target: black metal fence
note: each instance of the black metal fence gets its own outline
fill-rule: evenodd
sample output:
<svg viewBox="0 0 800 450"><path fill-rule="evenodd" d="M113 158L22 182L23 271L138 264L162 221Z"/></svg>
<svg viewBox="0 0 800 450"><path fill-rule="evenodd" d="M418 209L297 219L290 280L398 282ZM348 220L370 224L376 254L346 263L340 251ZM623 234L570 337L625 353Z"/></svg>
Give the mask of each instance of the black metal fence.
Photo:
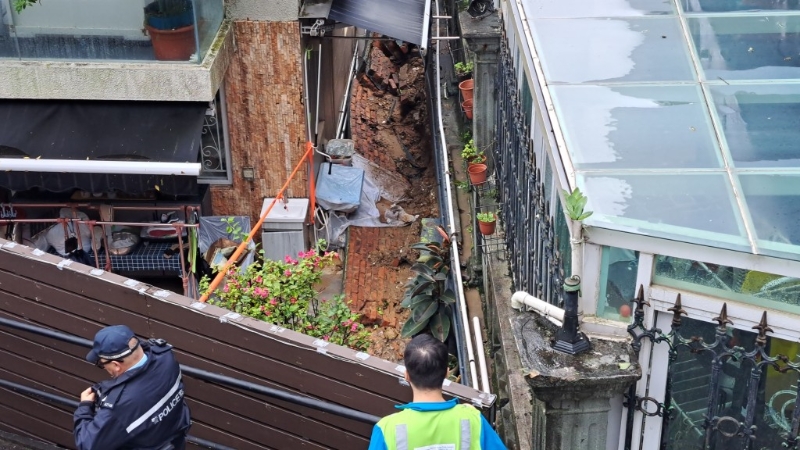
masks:
<svg viewBox="0 0 800 450"><path fill-rule="evenodd" d="M504 35L496 84L498 96L496 120L496 141L493 151L500 207L500 216L505 228L505 237L514 289L523 291L556 305L563 304L562 289L565 275L558 243L555 222L551 214L551 205L546 193L543 177L544 165L548 162L537 163L529 128L529 112L524 110L512 57L509 53L508 42Z"/></svg>
<svg viewBox="0 0 800 450"><path fill-rule="evenodd" d="M686 318L679 293L673 307L668 310L673 313L670 332L666 333L656 327L644 328L644 305L648 305L641 286L637 295L634 321L628 328L634 350L638 353L644 340L669 347L664 403L652 397L638 397L634 386L629 390L625 404L628 409L628 432L626 438L626 449L631 449L632 427L636 410L647 416L662 418L660 449L755 450L797 449L800 424L800 399L797 392L800 363L795 362L797 344L767 336L771 331L765 310L758 325L752 327L758 333L734 329L724 303L719 315L713 319L716 325ZM788 357L779 352L795 348L794 356Z"/></svg>

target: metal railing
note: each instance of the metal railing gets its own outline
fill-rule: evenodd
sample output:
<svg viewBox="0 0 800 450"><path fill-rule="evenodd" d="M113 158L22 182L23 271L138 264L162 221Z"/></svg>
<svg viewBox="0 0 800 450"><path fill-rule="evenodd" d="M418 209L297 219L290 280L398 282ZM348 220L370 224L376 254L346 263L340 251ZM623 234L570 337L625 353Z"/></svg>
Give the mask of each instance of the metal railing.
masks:
<svg viewBox="0 0 800 450"><path fill-rule="evenodd" d="M368 424L378 423L379 417L346 407L306 397L282 390L270 388L192 367L184 365L180 365L182 373L188 376L224 386L236 388L263 395L320 411ZM6 327L35 334L87 348L92 348L92 341L86 339L17 321L0 318L0 326Z"/></svg>

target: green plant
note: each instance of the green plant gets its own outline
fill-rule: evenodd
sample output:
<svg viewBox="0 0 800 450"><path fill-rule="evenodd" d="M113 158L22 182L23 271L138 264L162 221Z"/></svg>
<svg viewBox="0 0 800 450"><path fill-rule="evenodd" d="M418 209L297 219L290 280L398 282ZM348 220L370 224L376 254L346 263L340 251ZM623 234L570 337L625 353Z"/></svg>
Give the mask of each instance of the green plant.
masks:
<svg viewBox="0 0 800 450"><path fill-rule="evenodd" d="M452 236L448 236L442 227L436 227L442 238L442 244L436 242L415 244L410 248L420 250L420 255L411 269L415 275L409 282L401 306L411 310L411 314L403 327L401 334L405 337L412 337L427 330L438 339L444 342L448 337L451 326L450 318L451 312L451 307L455 302L455 292L446 286L448 275L450 271L450 250L452 242Z"/></svg>
<svg viewBox="0 0 800 450"><path fill-rule="evenodd" d="M243 271L233 267L227 271L225 285L213 295L209 302L235 312L331 342L360 350L367 350L369 333L360 322L361 315L351 311L343 296L337 296L329 300L320 300L314 287L321 279L322 269L331 264L339 256L335 253L318 254L315 250L299 253L297 260L287 255L282 262L266 259L254 262ZM210 277L204 277L200 282L200 291L207 291L210 283Z"/></svg>
<svg viewBox="0 0 800 450"><path fill-rule="evenodd" d="M465 145L461 153L462 159L468 163L470 162L477 161L483 159L484 153L476 148L474 144L474 140L470 139Z"/></svg>
<svg viewBox="0 0 800 450"><path fill-rule="evenodd" d="M497 197L498 191L494 188L492 188L488 190L481 196L485 199L496 199Z"/></svg>
<svg viewBox="0 0 800 450"><path fill-rule="evenodd" d="M460 189L465 191L469 191L470 187L470 185L467 181L461 180L455 180L454 183L457 189Z"/></svg>
<svg viewBox="0 0 800 450"><path fill-rule="evenodd" d="M226 232L231 236L234 241L243 242L249 238L249 234L243 231L239 222L236 221L234 217L224 217L220 220L226 224Z"/></svg>
<svg viewBox="0 0 800 450"><path fill-rule="evenodd" d="M29 6L32 6L38 2L38 0L14 0L13 6L14 5L15 12L19 13L23 10Z"/></svg>
<svg viewBox="0 0 800 450"><path fill-rule="evenodd" d="M466 143L470 141L472 138L471 131L468 129L461 134L461 138L462 142Z"/></svg>
<svg viewBox="0 0 800 450"><path fill-rule="evenodd" d="M584 211L588 198L581 193L577 186L571 193L565 190L563 190L565 197L565 207L567 214L572 220L581 221L591 216L594 212L590 211Z"/></svg>
<svg viewBox="0 0 800 450"><path fill-rule="evenodd" d="M477 214L477 220L481 222L487 223L491 223L496 221L496 215L492 212L481 212Z"/></svg>
<svg viewBox="0 0 800 450"><path fill-rule="evenodd" d="M473 63L470 61L466 63L460 62L455 63L454 68L457 75L462 76L472 73L473 69Z"/></svg>
<svg viewBox="0 0 800 450"><path fill-rule="evenodd" d="M315 250L319 253L321 254L327 250L328 246L327 240L325 239L319 238L315 244Z"/></svg>

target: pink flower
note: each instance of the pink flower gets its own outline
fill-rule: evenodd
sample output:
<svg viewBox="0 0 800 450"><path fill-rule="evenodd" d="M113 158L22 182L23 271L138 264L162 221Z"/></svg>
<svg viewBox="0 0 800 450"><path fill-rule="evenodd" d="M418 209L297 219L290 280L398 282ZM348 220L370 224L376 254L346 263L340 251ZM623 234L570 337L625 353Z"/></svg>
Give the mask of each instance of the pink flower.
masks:
<svg viewBox="0 0 800 450"><path fill-rule="evenodd" d="M273 312L266 310L268 311L264 311L265 316L270 317L272 313Z"/></svg>
<svg viewBox="0 0 800 450"><path fill-rule="evenodd" d="M272 298L269 303L273 306L277 305L277 301L276 298Z"/></svg>
<svg viewBox="0 0 800 450"><path fill-rule="evenodd" d="M289 269L285 270L284 275L284 276L289 277L293 274L292 273Z"/></svg>
<svg viewBox="0 0 800 450"><path fill-rule="evenodd" d="M291 263L292 259L290 255L286 255L284 260L287 264Z"/></svg>
<svg viewBox="0 0 800 450"><path fill-rule="evenodd" d="M324 337L323 335L323 340L327 341L331 338L330 337L329 335L325 335Z"/></svg>
<svg viewBox="0 0 800 450"><path fill-rule="evenodd" d="M255 282L260 284L261 282L262 284L263 280L261 276L258 276L255 280Z"/></svg>
<svg viewBox="0 0 800 450"><path fill-rule="evenodd" d="M301 258L305 258L307 254L303 251L301 251L298 253L298 257Z"/></svg>
<svg viewBox="0 0 800 450"><path fill-rule="evenodd" d="M229 286L226 284L223 288L223 292L225 292L225 293L229 292Z"/></svg>
<svg viewBox="0 0 800 450"><path fill-rule="evenodd" d="M351 327L351 332L356 332L358 328L358 324L357 323L353 323Z"/></svg>
<svg viewBox="0 0 800 450"><path fill-rule="evenodd" d="M297 298L291 298L290 301L290 303L295 304L297 302Z"/></svg>

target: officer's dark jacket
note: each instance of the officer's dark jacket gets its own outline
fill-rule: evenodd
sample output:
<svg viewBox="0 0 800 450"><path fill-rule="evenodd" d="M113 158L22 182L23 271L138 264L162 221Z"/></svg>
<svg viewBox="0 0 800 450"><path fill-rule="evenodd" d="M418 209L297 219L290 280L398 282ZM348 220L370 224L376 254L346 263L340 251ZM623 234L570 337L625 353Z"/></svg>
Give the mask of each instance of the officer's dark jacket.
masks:
<svg viewBox="0 0 800 450"><path fill-rule="evenodd" d="M151 340L141 344L148 358L143 366L127 371L118 378L96 384L96 403L81 402L74 414L74 434L78 450L158 449L175 438L186 433L191 423L188 407L184 403L184 389L178 364L174 358L171 346L160 340Z"/></svg>

